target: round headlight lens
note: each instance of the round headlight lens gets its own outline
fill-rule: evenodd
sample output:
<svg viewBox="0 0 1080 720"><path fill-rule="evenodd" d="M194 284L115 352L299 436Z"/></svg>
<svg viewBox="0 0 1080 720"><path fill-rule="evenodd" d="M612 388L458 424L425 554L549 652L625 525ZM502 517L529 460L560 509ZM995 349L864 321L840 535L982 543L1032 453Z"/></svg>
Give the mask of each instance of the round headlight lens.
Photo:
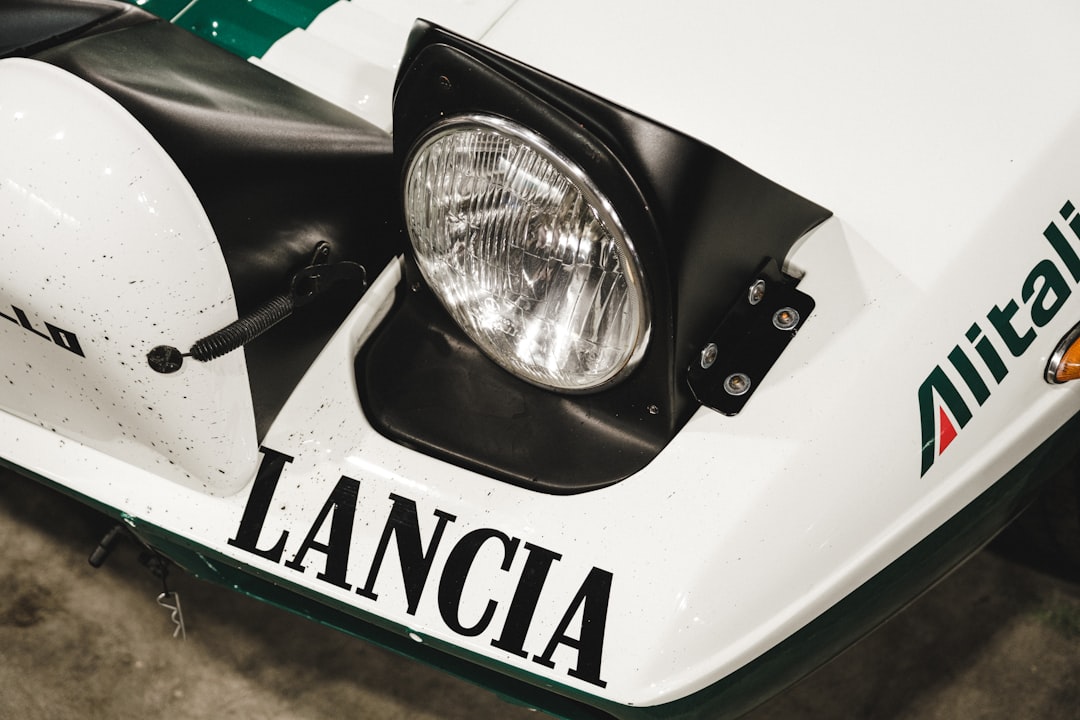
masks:
<svg viewBox="0 0 1080 720"><path fill-rule="evenodd" d="M577 167L536 134L515 123L489 116L471 116L442 123L416 144L406 165L404 202L407 225L421 273L454 319L485 353L509 371L532 383L564 391L588 391L618 380L635 366L644 352L648 334L648 315L639 265L631 243L610 203Z"/></svg>

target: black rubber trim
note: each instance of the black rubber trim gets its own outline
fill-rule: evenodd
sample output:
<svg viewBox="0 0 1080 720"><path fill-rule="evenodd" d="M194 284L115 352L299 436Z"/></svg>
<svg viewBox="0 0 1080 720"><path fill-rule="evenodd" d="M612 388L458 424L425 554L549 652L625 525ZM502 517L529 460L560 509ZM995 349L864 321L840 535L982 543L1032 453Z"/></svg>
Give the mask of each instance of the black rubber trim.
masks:
<svg viewBox="0 0 1080 720"><path fill-rule="evenodd" d="M529 488L552 493L578 492L602 487L643 467L666 441L665 418L649 414L646 408L634 408L621 415L611 409L623 400L619 394L606 393L584 396L569 396L542 390L517 379L490 361L453 321L448 321L439 302L425 289L408 293L380 330L376 341L357 356L356 369L364 409L375 426L407 446L447 459L454 463Z"/></svg>
<svg viewBox="0 0 1080 720"><path fill-rule="evenodd" d="M389 135L354 115L166 22L156 20L117 31L81 39L35 55L88 81L114 98L148 129L176 163L197 194L217 235L233 285L240 317L289 289L293 275L309 264L314 247L323 240L332 246L331 262L350 260L364 265L373 278L401 248L400 220L396 209L396 178ZM360 296L361 287L346 287L302 309L245 348L260 439L322 346ZM198 337L176 337L171 344L188 348ZM203 335L221 329L209 326Z"/></svg>
<svg viewBox="0 0 1080 720"><path fill-rule="evenodd" d="M570 493L598 488L622 479L644 466L662 449L698 407L687 387L686 368L766 257L783 258L798 238L830 215L829 211L780 187L711 147L439 28L420 22L411 37L396 87L394 125L395 156L401 164L415 140L437 122L474 113L492 114L523 124L569 156L613 203L641 258L651 310L652 340L639 367L622 383L594 394L569 396L537 388L511 376L473 348L417 276L410 291L357 362L358 385L367 417L380 431L399 442L503 480L547 492Z"/></svg>

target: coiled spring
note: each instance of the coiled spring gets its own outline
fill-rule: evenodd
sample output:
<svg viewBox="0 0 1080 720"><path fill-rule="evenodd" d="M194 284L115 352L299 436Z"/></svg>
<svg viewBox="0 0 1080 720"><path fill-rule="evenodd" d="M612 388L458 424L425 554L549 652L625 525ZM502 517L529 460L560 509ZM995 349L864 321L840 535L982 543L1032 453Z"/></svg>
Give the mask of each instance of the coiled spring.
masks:
<svg viewBox="0 0 1080 720"><path fill-rule="evenodd" d="M343 261L332 264L326 264L330 254L330 244L324 241L316 245L310 265L294 275L290 284L290 292L276 296L247 315L238 319L220 330L195 342L187 354L170 345L160 345L151 349L147 356L148 363L154 371L165 374L174 373L180 369L186 356L205 363L244 346L289 316L296 308L306 305L336 283L351 281L366 289L366 272L363 266L351 261Z"/></svg>
<svg viewBox="0 0 1080 720"><path fill-rule="evenodd" d="M224 355L237 349L250 342L290 315L294 308L294 301L291 295L283 294L272 299L244 317L240 318L218 331L195 342L190 348L189 355L197 361L205 362Z"/></svg>

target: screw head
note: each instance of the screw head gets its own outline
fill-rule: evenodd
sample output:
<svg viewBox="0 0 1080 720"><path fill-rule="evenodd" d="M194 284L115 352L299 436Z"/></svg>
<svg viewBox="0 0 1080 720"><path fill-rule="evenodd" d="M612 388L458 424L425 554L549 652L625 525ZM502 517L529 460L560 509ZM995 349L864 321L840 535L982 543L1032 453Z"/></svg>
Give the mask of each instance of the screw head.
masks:
<svg viewBox="0 0 1080 720"><path fill-rule="evenodd" d="M658 405L654 404L647 405L647 412L651 415L658 415L660 411Z"/></svg>
<svg viewBox="0 0 1080 720"><path fill-rule="evenodd" d="M704 369L709 369L715 362L718 356L718 346L714 343L710 343L702 349L700 356L700 366Z"/></svg>
<svg viewBox="0 0 1080 720"><path fill-rule="evenodd" d="M726 378L723 385L725 392L733 396L739 396L743 395L749 391L751 384L750 377L743 373L733 373Z"/></svg>
<svg viewBox="0 0 1080 720"><path fill-rule="evenodd" d="M800 318L798 311L790 307L784 307L777 311L773 317L773 323L776 328L786 331L794 329L798 325Z"/></svg>
<svg viewBox="0 0 1080 720"><path fill-rule="evenodd" d="M748 290L748 302L752 305L758 305L764 297L766 285L764 281L759 279L752 284Z"/></svg>

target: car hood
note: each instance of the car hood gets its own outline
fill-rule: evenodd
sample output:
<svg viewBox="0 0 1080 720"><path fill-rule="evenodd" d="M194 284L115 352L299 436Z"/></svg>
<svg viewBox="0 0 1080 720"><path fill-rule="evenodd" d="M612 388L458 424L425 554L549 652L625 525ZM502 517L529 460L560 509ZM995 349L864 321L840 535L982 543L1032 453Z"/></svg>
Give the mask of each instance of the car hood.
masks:
<svg viewBox="0 0 1080 720"><path fill-rule="evenodd" d="M927 227L977 233L989 210L1010 203L1025 179L1078 128L1080 96L1066 90L1074 83L1075 53L1069 32L1080 23L1080 8L1047 4L1020 7L1010 3L905 3L882 6L854 1L807 5L794 0L753 3L696 1L672 3L554 0L517 0L481 39L496 49L713 145L782 185L829 208L920 287L930 285L962 251L945 245ZM1018 38L1042 37L1036 50Z"/></svg>

